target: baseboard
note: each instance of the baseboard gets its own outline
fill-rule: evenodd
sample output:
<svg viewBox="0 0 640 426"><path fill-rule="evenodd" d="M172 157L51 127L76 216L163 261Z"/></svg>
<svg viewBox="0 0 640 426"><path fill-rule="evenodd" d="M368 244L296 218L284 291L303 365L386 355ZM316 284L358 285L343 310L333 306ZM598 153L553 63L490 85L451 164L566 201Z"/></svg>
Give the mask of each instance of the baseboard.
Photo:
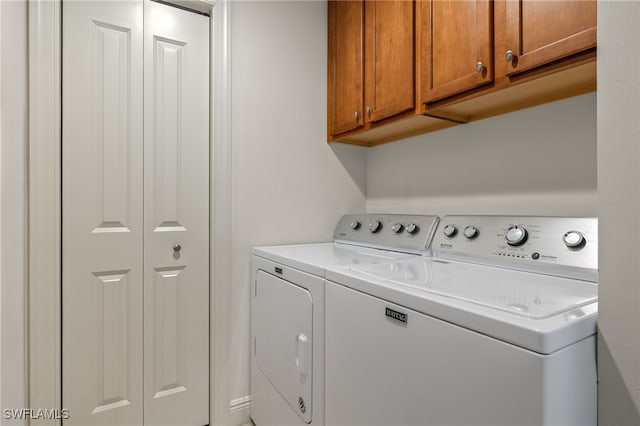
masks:
<svg viewBox="0 0 640 426"><path fill-rule="evenodd" d="M250 413L251 397L247 395L243 397L235 399L230 402L229 415L229 426L237 426L251 423L250 418Z"/></svg>

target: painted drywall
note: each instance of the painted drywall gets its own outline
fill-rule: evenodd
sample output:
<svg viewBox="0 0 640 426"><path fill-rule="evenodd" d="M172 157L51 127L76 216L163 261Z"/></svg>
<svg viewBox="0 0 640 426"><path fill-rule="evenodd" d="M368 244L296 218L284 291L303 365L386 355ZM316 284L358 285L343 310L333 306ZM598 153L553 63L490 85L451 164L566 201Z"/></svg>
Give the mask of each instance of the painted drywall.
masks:
<svg viewBox="0 0 640 426"><path fill-rule="evenodd" d="M26 168L27 122L27 1L1 1L0 9L0 261L0 408L23 408L25 404L25 272L25 260ZM1 418L0 422L4 425L24 423Z"/></svg>
<svg viewBox="0 0 640 426"><path fill-rule="evenodd" d="M623 1L598 1L598 100L597 104L598 148L599 245L599 314L598 319L599 405L599 426L628 426L640 424L640 271L638 264L640 253L640 125L640 3Z"/></svg>
<svg viewBox="0 0 640 426"><path fill-rule="evenodd" d="M253 245L330 241L335 224L341 215L350 212L362 212L365 207L365 148L326 143L326 126L327 10L325 1L283 2L234 2L231 10L232 124L231 140L232 152L232 253L231 338L231 397L234 405L243 405L249 392L250 249Z"/></svg>
<svg viewBox="0 0 640 426"><path fill-rule="evenodd" d="M376 213L453 214L483 214L595 216L597 212L596 173L596 93L591 93L443 130L372 148L367 152L367 211Z"/></svg>

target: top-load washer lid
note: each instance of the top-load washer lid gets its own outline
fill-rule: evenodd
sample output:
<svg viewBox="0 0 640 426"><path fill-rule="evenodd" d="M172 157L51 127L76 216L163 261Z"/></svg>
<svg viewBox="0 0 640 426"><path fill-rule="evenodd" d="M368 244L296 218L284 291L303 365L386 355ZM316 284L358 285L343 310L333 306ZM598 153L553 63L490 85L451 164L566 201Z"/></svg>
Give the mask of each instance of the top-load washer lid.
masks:
<svg viewBox="0 0 640 426"><path fill-rule="evenodd" d="M338 243L319 243L317 244L307 244L257 247L253 248L253 254L281 264L295 268L314 275L324 277L326 268L330 266L341 265L366 264L388 262L402 258L415 257L404 253L374 249Z"/></svg>
<svg viewBox="0 0 640 426"><path fill-rule="evenodd" d="M363 275L381 279L400 285L407 286L464 301L534 319L548 318L592 303L597 302L597 286L593 283L530 273L524 273L512 270L502 270L498 268L454 262L437 261L430 264L423 262L400 261L385 264L354 266L349 269L359 272Z"/></svg>
<svg viewBox="0 0 640 426"><path fill-rule="evenodd" d="M259 247L253 248L253 254L318 276L324 276L326 267L337 265L363 264L387 262L412 255L430 255L430 246L439 220L438 216L380 214L366 214L364 215L346 215L341 218L334 231L334 243L303 244Z"/></svg>
<svg viewBox="0 0 640 426"><path fill-rule="evenodd" d="M447 262L422 258L415 258L374 265L354 265L329 268L326 274L328 280L404 307L542 354L549 354L594 334L596 330L597 300L597 285L590 282L454 261Z"/></svg>

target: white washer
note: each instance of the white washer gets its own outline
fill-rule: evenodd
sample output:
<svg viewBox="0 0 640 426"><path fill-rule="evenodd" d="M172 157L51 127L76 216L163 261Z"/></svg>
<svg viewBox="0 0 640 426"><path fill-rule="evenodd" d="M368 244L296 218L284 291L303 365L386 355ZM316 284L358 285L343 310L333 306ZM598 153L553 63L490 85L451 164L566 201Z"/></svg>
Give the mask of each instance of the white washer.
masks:
<svg viewBox="0 0 640 426"><path fill-rule="evenodd" d="M252 344L251 367L251 417L256 425L324 425L324 289L326 268L337 265L370 264L428 256L431 241L439 219L433 216L395 215L347 215L342 218L335 229L333 243L307 244L283 246L257 247L253 249L251 292L251 338Z"/></svg>
<svg viewBox="0 0 640 426"><path fill-rule="evenodd" d="M325 421L332 426L375 425L501 425L510 426L527 425L597 425L596 329L597 301L597 219L449 216L443 218L432 244L434 259L405 259L382 264L329 267L325 292Z"/></svg>

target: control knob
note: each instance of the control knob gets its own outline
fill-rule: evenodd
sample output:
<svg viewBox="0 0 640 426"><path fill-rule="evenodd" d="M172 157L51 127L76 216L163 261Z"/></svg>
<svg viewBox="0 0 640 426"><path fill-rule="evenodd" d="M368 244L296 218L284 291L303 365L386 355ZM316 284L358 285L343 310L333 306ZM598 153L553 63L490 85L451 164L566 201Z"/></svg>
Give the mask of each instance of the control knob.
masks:
<svg viewBox="0 0 640 426"><path fill-rule="evenodd" d="M577 248L582 246L585 242L584 236L581 232L577 231L568 231L563 236L563 241L565 245L569 248Z"/></svg>
<svg viewBox="0 0 640 426"><path fill-rule="evenodd" d="M368 226L368 230L369 229L371 233L375 233L379 231L381 229L382 225L380 221L379 220L375 220L371 222L370 222Z"/></svg>
<svg viewBox="0 0 640 426"><path fill-rule="evenodd" d="M350 223L350 225L351 229L355 230L359 229L361 225L359 221L356 220Z"/></svg>
<svg viewBox="0 0 640 426"><path fill-rule="evenodd" d="M509 227L505 235L505 239L508 245L513 246L519 246L525 243L528 237L528 233L525 228L517 225Z"/></svg>
<svg viewBox="0 0 640 426"><path fill-rule="evenodd" d="M392 227L392 229L393 233L398 234L403 230L404 226L400 223L395 223Z"/></svg>
<svg viewBox="0 0 640 426"><path fill-rule="evenodd" d="M464 236L468 239L472 239L476 238L479 233L478 229L474 226L470 225L466 227L465 228L463 232Z"/></svg>
<svg viewBox="0 0 640 426"><path fill-rule="evenodd" d="M417 233L419 231L419 227L414 223L408 223L406 227L406 232L412 235Z"/></svg>
<svg viewBox="0 0 640 426"><path fill-rule="evenodd" d="M457 228L453 225L449 224L444 227L443 232L445 236L450 238L456 235L457 233Z"/></svg>

